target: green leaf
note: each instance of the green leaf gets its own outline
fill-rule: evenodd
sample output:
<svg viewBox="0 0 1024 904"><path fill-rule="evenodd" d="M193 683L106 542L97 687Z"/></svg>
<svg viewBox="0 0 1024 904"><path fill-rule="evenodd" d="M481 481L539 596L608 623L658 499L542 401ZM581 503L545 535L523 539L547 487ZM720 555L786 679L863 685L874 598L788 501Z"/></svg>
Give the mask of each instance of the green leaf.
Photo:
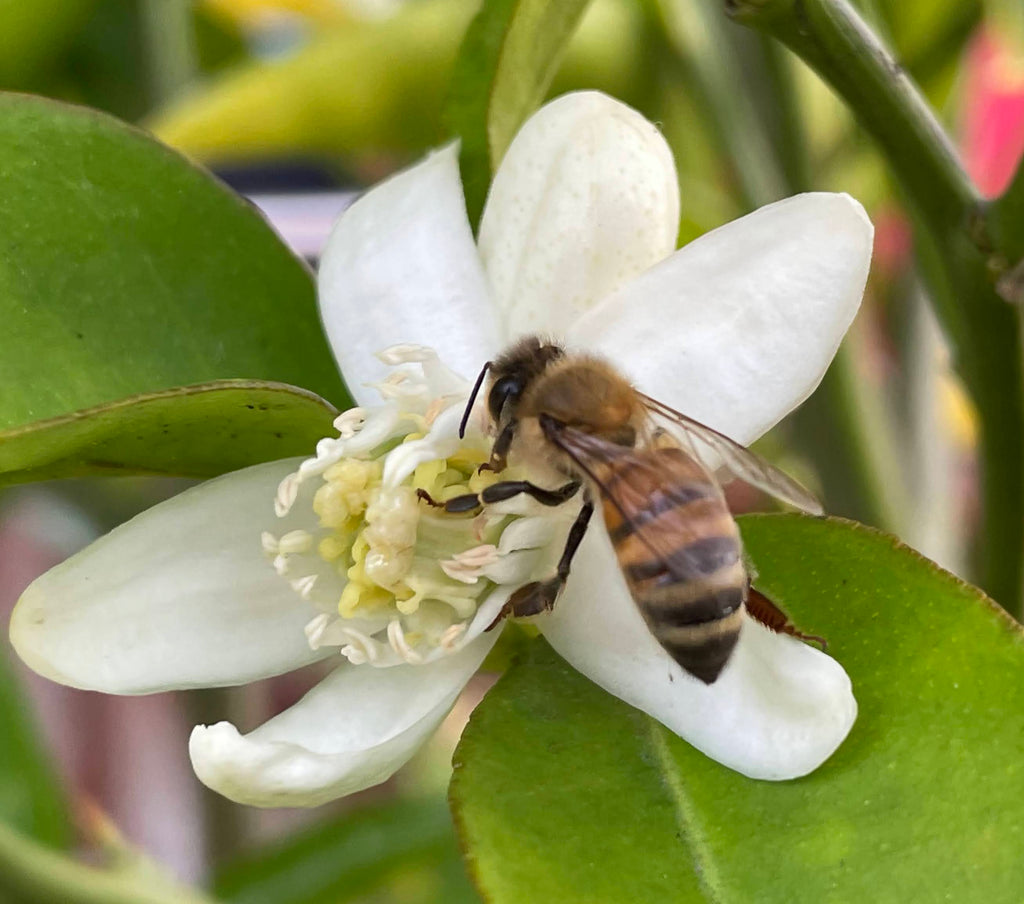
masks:
<svg viewBox="0 0 1024 904"><path fill-rule="evenodd" d="M455 66L448 111L453 130L462 141L460 163L470 222L478 223L491 176L520 125L541 103L567 46L588 4L588 0L563 0L554 4L548 0L487 0L469 26Z"/></svg>
<svg viewBox="0 0 1024 904"><path fill-rule="evenodd" d="M0 821L45 844L63 848L68 842L71 834L66 805L50 761L37 738L24 691L19 686L9 666L7 647L0 648Z"/></svg>
<svg viewBox="0 0 1024 904"><path fill-rule="evenodd" d="M218 898L237 904L341 904L348 901L364 901L369 894L382 891L399 873L406 877L425 870L433 875L421 876L418 886L433 896L424 898L456 904L478 900L460 868L458 853L447 808L439 800L395 800L342 816L268 849L261 850L223 868L214 883ZM411 891L408 887L402 901L409 901Z"/></svg>
<svg viewBox="0 0 1024 904"><path fill-rule="evenodd" d="M65 415L130 396L219 379L271 380L305 387L341 406L349 402L319 325L313 282L307 269L286 248L253 208L204 172L139 131L101 114L36 98L0 94L0 340L0 430Z"/></svg>
<svg viewBox="0 0 1024 904"><path fill-rule="evenodd" d="M741 518L743 536L759 574L757 586L783 606L803 629L824 635L851 677L861 712L850 736L828 762L807 778L781 783L750 780L711 761L648 717L615 699L576 673L539 640L523 663L511 670L476 709L456 753L451 798L479 886L494 904L528 901L650 901L683 902L906 901L1017 902L1021 897L1020 846L1024 831L1024 771L1020 759L1024 720L1024 632L988 599L888 536L851 523L776 514Z"/></svg>
<svg viewBox="0 0 1024 904"><path fill-rule="evenodd" d="M209 477L264 461L311 454L317 441L330 432L336 410L313 393L287 385L249 381L222 381L143 395L0 432L0 484L92 475L160 474L199 477Z"/></svg>

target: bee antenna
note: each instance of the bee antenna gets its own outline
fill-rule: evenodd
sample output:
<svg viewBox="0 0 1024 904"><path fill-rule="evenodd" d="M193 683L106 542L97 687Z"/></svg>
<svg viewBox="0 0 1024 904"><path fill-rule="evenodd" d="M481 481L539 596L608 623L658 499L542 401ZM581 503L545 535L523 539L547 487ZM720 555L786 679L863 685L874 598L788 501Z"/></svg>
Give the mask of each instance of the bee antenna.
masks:
<svg viewBox="0 0 1024 904"><path fill-rule="evenodd" d="M487 361L483 366L476 380L472 391L469 397L459 428L459 438L463 440L471 412L488 370L493 366L493 362Z"/></svg>

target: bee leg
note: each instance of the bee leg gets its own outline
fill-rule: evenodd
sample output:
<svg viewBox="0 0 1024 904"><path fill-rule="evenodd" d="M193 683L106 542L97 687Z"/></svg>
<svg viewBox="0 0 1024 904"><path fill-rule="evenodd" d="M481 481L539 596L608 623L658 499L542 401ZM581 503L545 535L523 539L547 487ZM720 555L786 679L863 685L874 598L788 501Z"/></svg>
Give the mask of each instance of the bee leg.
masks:
<svg viewBox="0 0 1024 904"><path fill-rule="evenodd" d="M449 514L459 514L471 512L482 508L482 503L478 494L463 494L442 502L436 501L425 489L417 489L416 494L418 498L433 507L442 509Z"/></svg>
<svg viewBox="0 0 1024 904"><path fill-rule="evenodd" d="M502 430L493 444L489 461L480 465L477 473L488 471L499 473L507 467L507 456L518 425L518 421L512 420Z"/></svg>
<svg viewBox="0 0 1024 904"><path fill-rule="evenodd" d="M479 494L471 493L457 496L443 502L438 502L425 490L417 488L417 498L436 508L440 508L450 514L459 514L471 512L481 508L486 504L499 502L525 493L546 506L556 506L564 503L578 492L581 486L580 481L573 481L555 490L549 490L535 485L527 481L503 481L486 488Z"/></svg>
<svg viewBox="0 0 1024 904"><path fill-rule="evenodd" d="M581 489L581 483L577 481L572 481L554 490L549 490L535 485L527 481L502 481L485 488L478 496L485 505L507 500L521 494L525 494L546 506L558 506L572 498Z"/></svg>
<svg viewBox="0 0 1024 904"><path fill-rule="evenodd" d="M767 597L749 585L746 603L747 611L753 618L773 631L789 635L803 641L812 641L819 644L823 652L827 652L827 641L822 637L801 632L792 624L785 612L781 609Z"/></svg>
<svg viewBox="0 0 1024 904"><path fill-rule="evenodd" d="M520 617L527 617L552 609L569 575L573 558L585 534L594 509L593 501L587 499L576 518L568 535L565 547L557 567L556 574L553 578L525 585L513 594L506 605L504 614L510 614Z"/></svg>

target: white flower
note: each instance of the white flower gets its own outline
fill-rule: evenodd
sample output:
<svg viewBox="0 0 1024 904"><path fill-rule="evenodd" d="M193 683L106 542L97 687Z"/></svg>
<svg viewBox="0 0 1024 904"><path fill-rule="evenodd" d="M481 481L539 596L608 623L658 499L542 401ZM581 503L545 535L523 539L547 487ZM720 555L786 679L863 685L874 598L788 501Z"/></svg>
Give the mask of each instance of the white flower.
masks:
<svg viewBox="0 0 1024 904"><path fill-rule="evenodd" d="M484 591L425 631L411 630L394 597L377 620L355 606L343 617L322 607L345 584L311 552L332 516L314 515L315 489L339 481L316 505L321 511L362 512L380 529L365 542L382 553L370 566L386 585L413 576L420 536L401 515L408 500L366 495L366 486L409 486L417 467L460 453L455 427L465 386L422 350L428 346L461 375L471 377L510 339L525 332L553 333L572 346L603 353L647 393L747 444L803 400L817 385L858 307L869 267L872 228L859 204L845 195L806 194L769 206L674 251L679 202L672 156L657 130L632 110L598 93L580 93L550 102L523 126L496 175L476 245L466 218L454 147L447 147L369 191L341 217L327 246L320 273L321 314L336 356L359 403L367 406L381 390L392 400L371 414L344 414L337 424L341 437L322 441L313 460L264 464L208 482L143 514L36 581L24 594L12 618L11 639L22 658L40 673L72 686L129 694L185 687L239 684L295 668L343 649L347 659L300 702L244 737L229 722L195 729L189 749L197 773L207 785L236 800L257 805L313 805L384 780L404 763L439 723L498 635L480 630L518 580L544 566L531 551L556 549L550 517L507 519L477 545L450 542L427 593L449 595L485 580ZM730 663L709 687L683 673L650 635L627 592L605 532L595 522L574 563L573 573L554 611L535 620L558 653L601 686L647 712L709 755L748 776L781 780L806 774L825 760L845 737L857 713L848 678L834 659L747 620ZM416 428L400 420L421 417L428 435L384 454L388 443ZM410 386L388 375L398 359L417 360ZM381 474L345 473L351 459L381 461ZM409 344L382 363L373 354L398 342Z"/></svg>

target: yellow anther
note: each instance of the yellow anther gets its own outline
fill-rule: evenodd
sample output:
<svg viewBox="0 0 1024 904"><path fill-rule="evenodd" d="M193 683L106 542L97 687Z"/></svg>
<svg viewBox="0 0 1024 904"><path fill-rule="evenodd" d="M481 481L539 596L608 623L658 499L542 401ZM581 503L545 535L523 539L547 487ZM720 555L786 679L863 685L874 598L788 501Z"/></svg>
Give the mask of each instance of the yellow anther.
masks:
<svg viewBox="0 0 1024 904"><path fill-rule="evenodd" d="M414 594L413 590L403 583L400 583L391 589L397 601L405 601L410 599Z"/></svg>
<svg viewBox="0 0 1024 904"><path fill-rule="evenodd" d="M356 537L352 545L351 553L354 562L362 562L369 548L369 543L365 536L361 531Z"/></svg>
<svg viewBox="0 0 1024 904"><path fill-rule="evenodd" d="M456 450L447 460L449 465L457 467L461 466L465 467L466 471L474 470L482 463L488 459L489 455L488 451L482 448L468 447L464 447Z"/></svg>
<svg viewBox="0 0 1024 904"><path fill-rule="evenodd" d="M350 582L362 584L368 583L366 576L364 564L364 557L356 561L347 571L347 576Z"/></svg>
<svg viewBox="0 0 1024 904"><path fill-rule="evenodd" d="M506 475L501 475L493 471L486 470L482 471L475 470L469 479L468 484L471 492L478 493L484 489L504 479L508 479Z"/></svg>
<svg viewBox="0 0 1024 904"><path fill-rule="evenodd" d="M313 501L313 509L323 527L336 529L344 526L349 517L350 513L344 497L345 493L332 483L326 483L316 491Z"/></svg>
<svg viewBox="0 0 1024 904"><path fill-rule="evenodd" d="M340 558L348 552L351 546L350 539L341 534L336 533L327 536L319 542L317 550L320 557L326 561L331 562Z"/></svg>
<svg viewBox="0 0 1024 904"><path fill-rule="evenodd" d="M439 489L439 479L446 471L446 464L443 459L423 463L416 467L412 479L412 487L432 492Z"/></svg>
<svg viewBox="0 0 1024 904"><path fill-rule="evenodd" d="M345 587L338 602L338 613L343 617L352 617L359 605L361 595L364 589L363 585L351 580Z"/></svg>

